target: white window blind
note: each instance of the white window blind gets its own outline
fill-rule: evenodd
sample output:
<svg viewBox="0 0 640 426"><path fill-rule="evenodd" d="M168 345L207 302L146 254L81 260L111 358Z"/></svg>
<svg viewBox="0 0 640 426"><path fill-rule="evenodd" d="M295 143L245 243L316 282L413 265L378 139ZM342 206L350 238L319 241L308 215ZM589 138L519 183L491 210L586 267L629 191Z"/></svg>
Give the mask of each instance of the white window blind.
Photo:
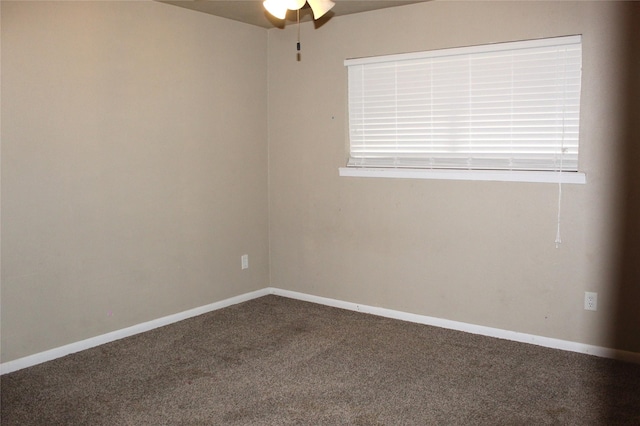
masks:
<svg viewBox="0 0 640 426"><path fill-rule="evenodd" d="M546 39L495 44L379 57L345 60L348 69L350 146L349 167L439 168L489 170L577 171L581 74L581 35Z"/></svg>

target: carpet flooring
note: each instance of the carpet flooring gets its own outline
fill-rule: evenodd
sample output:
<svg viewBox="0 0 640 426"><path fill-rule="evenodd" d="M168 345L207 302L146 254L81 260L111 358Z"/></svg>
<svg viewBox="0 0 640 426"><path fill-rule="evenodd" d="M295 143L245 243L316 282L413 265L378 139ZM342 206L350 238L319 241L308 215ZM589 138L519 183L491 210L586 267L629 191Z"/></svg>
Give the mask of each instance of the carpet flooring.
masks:
<svg viewBox="0 0 640 426"><path fill-rule="evenodd" d="M640 365L631 364L362 314L276 296L266 296L2 376L1 381L1 425L13 425L403 425L640 425Z"/></svg>

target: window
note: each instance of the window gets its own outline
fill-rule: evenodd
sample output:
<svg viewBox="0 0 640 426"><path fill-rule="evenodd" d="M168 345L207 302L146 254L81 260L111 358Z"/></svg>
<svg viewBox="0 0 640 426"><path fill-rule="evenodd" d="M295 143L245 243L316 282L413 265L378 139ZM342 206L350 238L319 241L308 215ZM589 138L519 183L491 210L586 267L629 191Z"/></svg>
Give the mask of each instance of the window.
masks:
<svg viewBox="0 0 640 426"><path fill-rule="evenodd" d="M581 35L537 40L514 42L349 60L344 61L348 71L348 101L350 148L349 169L391 168L395 170L410 169L495 171L578 172L579 124L581 76Z"/></svg>

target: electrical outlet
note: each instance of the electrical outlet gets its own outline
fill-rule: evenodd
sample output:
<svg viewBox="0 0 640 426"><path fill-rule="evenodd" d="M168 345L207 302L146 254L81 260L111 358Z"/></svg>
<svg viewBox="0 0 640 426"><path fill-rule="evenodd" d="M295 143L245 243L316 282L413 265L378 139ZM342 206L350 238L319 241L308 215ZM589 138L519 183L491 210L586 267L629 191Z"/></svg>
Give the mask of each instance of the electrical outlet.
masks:
<svg viewBox="0 0 640 426"><path fill-rule="evenodd" d="M597 309L597 293L595 292L585 292L584 299L584 309L587 310L596 311Z"/></svg>
<svg viewBox="0 0 640 426"><path fill-rule="evenodd" d="M249 266L248 261L248 255L246 254L241 256L241 267L244 271L244 269L248 269Z"/></svg>

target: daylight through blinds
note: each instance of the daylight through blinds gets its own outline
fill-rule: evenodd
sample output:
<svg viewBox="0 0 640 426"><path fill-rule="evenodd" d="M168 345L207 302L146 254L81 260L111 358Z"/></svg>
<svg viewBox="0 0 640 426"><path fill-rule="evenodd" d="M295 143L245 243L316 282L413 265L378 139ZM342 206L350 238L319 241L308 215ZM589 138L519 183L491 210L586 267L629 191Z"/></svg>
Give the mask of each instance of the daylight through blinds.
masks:
<svg viewBox="0 0 640 426"><path fill-rule="evenodd" d="M345 60L348 69L350 146L349 166L367 167L443 168L505 170L556 170L577 171L581 74L581 36L563 37L359 59Z"/></svg>

